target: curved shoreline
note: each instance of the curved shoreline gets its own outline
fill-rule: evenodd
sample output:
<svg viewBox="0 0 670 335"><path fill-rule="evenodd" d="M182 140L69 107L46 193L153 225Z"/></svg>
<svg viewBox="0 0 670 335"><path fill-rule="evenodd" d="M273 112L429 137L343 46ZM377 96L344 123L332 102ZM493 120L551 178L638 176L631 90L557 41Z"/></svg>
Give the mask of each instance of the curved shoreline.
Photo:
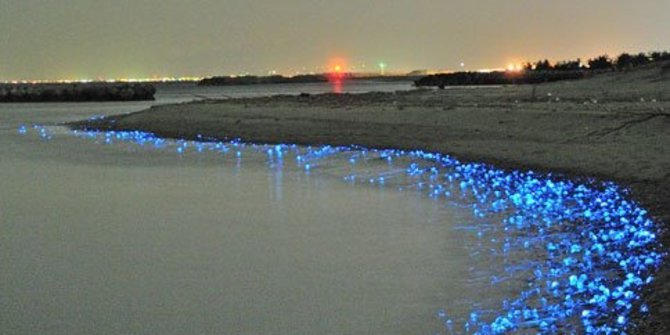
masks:
<svg viewBox="0 0 670 335"><path fill-rule="evenodd" d="M560 173L568 177L594 177L604 180L612 180L631 188L633 197L645 206L659 222L670 223L670 93L668 89L668 75L656 67L627 73L609 74L586 80L532 86L518 86L475 90L467 89L401 92L393 94L373 93L358 95L324 95L296 97L280 96L276 97L197 102L177 105L159 106L142 112L74 123L69 126L75 129L120 130L142 130L164 137L194 139L211 138L221 140L239 138L249 142L346 145L356 144L374 148L419 149L448 154L462 160L489 163L501 168L530 169L541 172ZM670 291L670 275L666 264L658 274L647 299L653 318L640 321L646 328L658 332L665 330L670 310L664 303ZM669 239L666 232L661 240L667 247Z"/></svg>

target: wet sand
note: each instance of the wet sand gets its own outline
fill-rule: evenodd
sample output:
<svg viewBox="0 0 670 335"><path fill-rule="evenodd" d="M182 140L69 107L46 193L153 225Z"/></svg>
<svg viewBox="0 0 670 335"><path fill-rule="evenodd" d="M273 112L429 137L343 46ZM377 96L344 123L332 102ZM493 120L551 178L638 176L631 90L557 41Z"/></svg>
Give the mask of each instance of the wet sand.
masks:
<svg viewBox="0 0 670 335"><path fill-rule="evenodd" d="M333 94L202 101L183 104L159 106L141 112L73 123L72 128L110 130L144 130L164 137L195 139L205 138L228 139L239 138L247 142L345 145L358 145L375 148L419 149L450 154L462 160L490 163L505 169L529 169L563 175L572 178L592 178L616 181L631 188L633 198L641 202L661 222L670 223L670 62L628 71L599 75L594 78L537 85L412 91L391 93ZM647 294L652 317L639 320L645 331L664 332L670 319L670 305L665 302L670 295L670 273L666 264ZM662 242L670 246L670 234L665 233Z"/></svg>

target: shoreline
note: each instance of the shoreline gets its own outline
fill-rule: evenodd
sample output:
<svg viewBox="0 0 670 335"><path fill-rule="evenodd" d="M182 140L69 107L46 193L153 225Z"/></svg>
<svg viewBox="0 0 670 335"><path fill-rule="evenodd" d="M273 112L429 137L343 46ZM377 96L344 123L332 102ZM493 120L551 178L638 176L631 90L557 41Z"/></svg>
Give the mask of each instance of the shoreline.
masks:
<svg viewBox="0 0 670 335"><path fill-rule="evenodd" d="M416 149L447 154L460 160L490 164L503 169L530 170L561 175L566 178L593 178L604 181L613 181L631 189L631 197L648 209L657 222L665 224L660 242L667 247L670 241L667 226L670 222L670 88L670 74L658 65L628 72L606 74L587 79L529 86L510 86L481 89L418 90L392 93L333 94L214 100L159 106L141 112L67 124L73 129L118 130L138 130L150 132L162 137L198 140L203 137L222 140L239 138L247 142L275 144L288 143L307 145L359 145L372 148ZM637 322L643 331L663 332L669 328L670 306L664 303L670 294L670 273L666 262L646 294L652 317L640 317Z"/></svg>
<svg viewBox="0 0 670 335"><path fill-rule="evenodd" d="M73 84L0 84L0 103L43 103L66 102L105 102L128 101L140 101L155 100L154 96L156 91L155 87L149 84L129 83L122 84L106 83L77 83Z"/></svg>

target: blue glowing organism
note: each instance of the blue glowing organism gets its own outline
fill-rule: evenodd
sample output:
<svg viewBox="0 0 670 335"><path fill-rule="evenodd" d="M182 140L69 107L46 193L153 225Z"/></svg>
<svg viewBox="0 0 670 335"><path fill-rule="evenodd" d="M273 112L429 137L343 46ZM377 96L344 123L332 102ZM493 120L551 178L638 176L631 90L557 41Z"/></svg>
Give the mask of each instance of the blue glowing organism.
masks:
<svg viewBox="0 0 670 335"><path fill-rule="evenodd" d="M141 146L148 142L155 148L171 148L181 155L191 145L198 152L215 151L224 153L234 148L239 162L243 150L251 150L278 159L285 155L293 157L306 173L317 171L330 160L342 159L342 165L352 169L343 179L347 182L397 186L398 190L412 190L470 208L474 216L484 219L495 218L496 225L473 227L481 247L473 253L473 257L489 257L505 268L504 272L486 277L494 287L514 278L528 283L520 292L501 301L498 309L483 311L475 309L459 318L445 310L437 312L448 333L499 334L514 332L613 334L625 334L631 327L631 315L634 310L648 314L649 308L641 299L641 291L651 283L664 255L658 239L658 228L644 209L628 198L628 191L611 182L579 182L531 172L505 171L483 164L461 162L450 156L422 151L378 150L359 147L299 147L291 144L269 145L248 145L238 139L227 141L206 141L166 140L144 132L111 132L73 131L72 135L102 143L131 142ZM20 125L17 132L24 134L34 130L41 139L52 139L53 133L49 128L35 125L32 130ZM376 159L385 162L388 172L370 174L361 169Z"/></svg>

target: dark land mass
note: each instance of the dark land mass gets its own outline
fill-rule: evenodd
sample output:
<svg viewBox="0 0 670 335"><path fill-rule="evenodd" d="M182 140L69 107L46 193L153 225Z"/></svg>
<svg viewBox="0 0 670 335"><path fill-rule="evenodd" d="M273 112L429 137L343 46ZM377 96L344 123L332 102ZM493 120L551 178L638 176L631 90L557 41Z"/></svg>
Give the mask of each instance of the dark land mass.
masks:
<svg viewBox="0 0 670 335"><path fill-rule="evenodd" d="M217 86L240 85L276 84L291 83L310 83L327 82L329 78L325 75L303 75L291 77L287 77L279 75L269 76L250 76L220 76L203 79L197 84L201 86Z"/></svg>
<svg viewBox="0 0 670 335"><path fill-rule="evenodd" d="M421 77L420 76L410 75L396 75L392 76L370 75L356 75L348 73L344 74L327 74L301 75L289 77L279 75L267 76L220 76L203 79L197 84L201 86L218 86L241 85L276 84L309 83L318 83L342 80L365 80L388 81L413 81Z"/></svg>
<svg viewBox="0 0 670 335"><path fill-rule="evenodd" d="M461 72L431 75L420 79L414 82L416 87L434 86L438 87L453 86L497 85L536 84L566 80L582 79L592 75L592 71L578 70L571 71L524 71L520 72L510 71L478 72Z"/></svg>
<svg viewBox="0 0 670 335"><path fill-rule="evenodd" d="M0 85L0 103L35 102L88 102L123 101L153 100L156 90L154 86L150 84L122 84L92 83L82 84L79 83L75 84L16 84Z"/></svg>

